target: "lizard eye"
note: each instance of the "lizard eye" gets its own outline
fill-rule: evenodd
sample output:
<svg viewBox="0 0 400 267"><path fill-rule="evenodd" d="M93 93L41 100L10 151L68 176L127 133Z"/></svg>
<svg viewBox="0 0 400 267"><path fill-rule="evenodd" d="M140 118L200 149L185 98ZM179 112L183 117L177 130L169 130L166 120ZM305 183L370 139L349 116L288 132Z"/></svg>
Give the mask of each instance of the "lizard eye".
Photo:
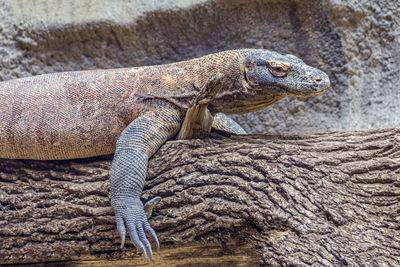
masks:
<svg viewBox="0 0 400 267"><path fill-rule="evenodd" d="M282 77L286 76L288 71L290 68L290 64L284 62L276 61L270 61L269 64L269 69L272 74L277 77Z"/></svg>

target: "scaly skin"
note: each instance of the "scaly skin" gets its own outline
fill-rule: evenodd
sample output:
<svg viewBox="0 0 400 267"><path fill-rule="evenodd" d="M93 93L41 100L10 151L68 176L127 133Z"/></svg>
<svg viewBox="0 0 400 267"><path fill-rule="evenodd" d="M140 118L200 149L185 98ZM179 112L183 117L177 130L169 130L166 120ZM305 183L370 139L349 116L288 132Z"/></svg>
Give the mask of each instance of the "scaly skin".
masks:
<svg viewBox="0 0 400 267"><path fill-rule="evenodd" d="M326 74L305 64L298 58L269 51L248 49L244 50L227 51L191 60L165 65L135 68L81 71L49 74L3 82L0 83L0 158L50 160L80 158L115 153L110 173L111 201L116 213L117 227L120 233L123 246L127 229L134 243L143 253L145 260L148 252L152 258L152 250L145 233L150 234L159 246L156 234L149 224L140 197L146 176L148 159L154 154L161 145L178 133L184 120L186 125L191 125L194 120L203 121L202 115L207 113L215 128L226 131L243 134L243 129L221 112L226 114L250 112L267 106L286 96L307 97L317 95L325 91L329 86L329 79ZM218 92L208 99L206 105L195 117L188 116L184 119L190 104L210 82L211 77L220 77ZM146 206L148 215L155 201ZM190 134L185 134L183 138L191 138Z"/></svg>

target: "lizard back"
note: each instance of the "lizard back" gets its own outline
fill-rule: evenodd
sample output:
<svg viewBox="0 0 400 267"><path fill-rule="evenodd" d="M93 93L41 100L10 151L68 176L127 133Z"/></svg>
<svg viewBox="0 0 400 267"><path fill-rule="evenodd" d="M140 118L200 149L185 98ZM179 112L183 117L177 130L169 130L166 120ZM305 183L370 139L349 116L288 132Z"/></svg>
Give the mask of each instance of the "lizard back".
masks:
<svg viewBox="0 0 400 267"><path fill-rule="evenodd" d="M170 64L135 68L122 68L118 69L78 71L47 74L7 81L0 83L0 158L51 160L89 157L114 153L116 141L124 128L144 111L153 108L152 105L172 104L184 114L190 101L195 97L212 73L219 72L225 73L230 81L235 82L239 69L230 68L239 64L225 64L238 59L238 52L227 51L217 54L209 55L204 57Z"/></svg>
<svg viewBox="0 0 400 267"><path fill-rule="evenodd" d="M57 159L80 158L113 153L116 140L126 124L118 117L120 110L117 106L125 92L135 93L137 89L133 83L129 83L132 79L123 78L124 69L111 70L81 71L49 74L1 82L0 89L0 158L24 158L50 160Z"/></svg>

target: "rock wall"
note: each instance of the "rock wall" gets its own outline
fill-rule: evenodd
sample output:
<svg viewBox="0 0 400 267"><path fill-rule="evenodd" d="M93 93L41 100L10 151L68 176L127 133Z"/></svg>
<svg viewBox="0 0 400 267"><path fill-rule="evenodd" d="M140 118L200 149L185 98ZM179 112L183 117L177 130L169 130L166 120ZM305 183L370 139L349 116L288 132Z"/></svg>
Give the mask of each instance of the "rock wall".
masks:
<svg viewBox="0 0 400 267"><path fill-rule="evenodd" d="M167 63L199 56L228 49L243 48L264 48L297 55L309 64L320 68L330 75L332 87L326 94L311 99L301 100L288 98L255 113L232 116L249 132L289 132L296 133L336 131L400 126L400 98L399 67L400 59L399 0L326 0L322 1L312 0L219 0L215 1L199 0L128 1L94 0L90 1L24 0L1 0L0 5L0 80L4 80L46 73L73 70L125 67Z"/></svg>

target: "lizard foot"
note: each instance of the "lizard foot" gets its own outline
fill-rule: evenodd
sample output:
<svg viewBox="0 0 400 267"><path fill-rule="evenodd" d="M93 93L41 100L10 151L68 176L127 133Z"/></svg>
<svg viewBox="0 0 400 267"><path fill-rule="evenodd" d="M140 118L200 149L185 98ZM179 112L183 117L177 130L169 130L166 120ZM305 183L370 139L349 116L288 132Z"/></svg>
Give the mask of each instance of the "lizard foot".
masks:
<svg viewBox="0 0 400 267"><path fill-rule="evenodd" d="M126 229L127 228L130 236L134 244L143 254L144 260L146 261L147 256L146 247L149 254L149 259L152 260L152 251L150 243L146 236L146 232L155 240L158 252L159 248L159 242L157 236L155 232L150 225L147 219L146 213L144 207L142 203L138 197L122 196L124 197L115 197L112 202L115 209L116 218L117 224L117 228L120 234L121 238L121 248L123 248L125 243ZM157 202L156 200L152 199L149 205L154 206Z"/></svg>

